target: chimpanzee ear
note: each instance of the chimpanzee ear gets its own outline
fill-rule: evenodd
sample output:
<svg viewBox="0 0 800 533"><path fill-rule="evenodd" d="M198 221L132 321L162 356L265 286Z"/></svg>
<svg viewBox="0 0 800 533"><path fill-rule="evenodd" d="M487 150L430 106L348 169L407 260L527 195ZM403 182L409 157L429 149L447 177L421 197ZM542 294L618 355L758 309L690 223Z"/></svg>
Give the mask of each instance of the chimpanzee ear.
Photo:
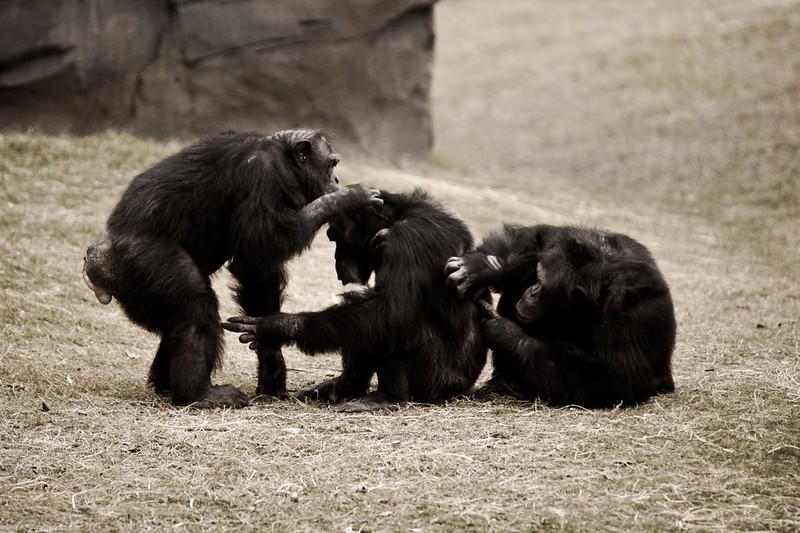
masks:
<svg viewBox="0 0 800 533"><path fill-rule="evenodd" d="M643 300L651 298L662 298L667 292L664 288L643 283L639 283L626 287L620 291L620 296L619 300L621 304L628 308L634 308Z"/></svg>
<svg viewBox="0 0 800 533"><path fill-rule="evenodd" d="M564 244L563 248L566 260L575 267L580 267L596 259L597 259L597 252L588 245L575 239L568 239Z"/></svg>
<svg viewBox="0 0 800 533"><path fill-rule="evenodd" d="M306 162L310 158L312 150L312 145L311 141L307 140L302 140L297 142L293 145L292 150L294 156L297 162L302 163Z"/></svg>

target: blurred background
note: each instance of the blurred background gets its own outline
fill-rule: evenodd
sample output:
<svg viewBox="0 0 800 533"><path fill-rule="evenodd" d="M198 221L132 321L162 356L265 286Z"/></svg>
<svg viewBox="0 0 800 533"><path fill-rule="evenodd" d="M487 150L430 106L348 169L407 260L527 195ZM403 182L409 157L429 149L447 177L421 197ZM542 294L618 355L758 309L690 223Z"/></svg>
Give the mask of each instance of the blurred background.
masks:
<svg viewBox="0 0 800 533"><path fill-rule="evenodd" d="M760 237L746 242L762 255L764 245L798 250L797 232L784 222L798 218L800 162L800 4L797 0L629 1L443 0L239 1L205 0L7 0L0 8L0 124L3 128L84 134L111 128L157 138L187 138L232 128L269 132L301 125L329 130L346 159L362 157L453 178L470 184L596 199L638 211L655 202L677 212L714 220L735 230L759 228Z"/></svg>
<svg viewBox="0 0 800 533"><path fill-rule="evenodd" d="M323 128L338 136L342 145L381 158L404 154L423 156L431 146L429 98L434 35L432 12L434 0L269 0L9 0L0 5L0 122L17 127L33 126L46 132L88 133L108 128L125 130L150 137L195 136L231 129L270 132L302 125Z"/></svg>
<svg viewBox="0 0 800 533"><path fill-rule="evenodd" d="M505 181L535 189L554 182L618 200L620 206L637 201L666 203L669 208L732 225L764 228L764 239L798 251L797 229L776 228L776 221L798 217L800 176L800 3L794 0L658 1L571 1L567 2L450 0L436 6L437 49L433 90L435 154L455 165L507 174Z"/></svg>

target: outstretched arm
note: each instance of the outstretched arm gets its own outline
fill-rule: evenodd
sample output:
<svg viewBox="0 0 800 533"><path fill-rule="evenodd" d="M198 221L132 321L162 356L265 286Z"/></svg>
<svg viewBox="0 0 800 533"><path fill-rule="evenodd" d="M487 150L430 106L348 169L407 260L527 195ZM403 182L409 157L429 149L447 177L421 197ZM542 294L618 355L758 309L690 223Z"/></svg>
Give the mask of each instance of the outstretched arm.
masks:
<svg viewBox="0 0 800 533"><path fill-rule="evenodd" d="M249 344L250 349L257 350L260 342L273 342L283 344L291 341L293 336L301 326L302 321L299 315L283 313L277 313L261 317L241 316L230 317L221 326L228 331L241 333L238 340L244 344Z"/></svg>
<svg viewBox="0 0 800 533"><path fill-rule="evenodd" d="M357 343L372 346L378 343L382 334L382 316L381 303L374 293L367 292L356 295L348 295L346 301L318 312L307 312L294 314L278 313L262 317L239 316L230 318L221 325L225 330L241 333L239 340L255 349L262 343L272 342L284 344L294 343L302 351L310 355L338 350L345 346L351 346Z"/></svg>

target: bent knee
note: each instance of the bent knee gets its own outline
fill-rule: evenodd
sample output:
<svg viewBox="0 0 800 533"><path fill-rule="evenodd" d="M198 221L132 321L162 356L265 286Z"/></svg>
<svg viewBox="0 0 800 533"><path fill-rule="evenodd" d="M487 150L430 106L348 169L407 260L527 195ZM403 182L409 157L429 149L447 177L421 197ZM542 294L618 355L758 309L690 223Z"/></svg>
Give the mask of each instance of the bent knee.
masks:
<svg viewBox="0 0 800 533"><path fill-rule="evenodd" d="M104 234L87 248L83 268L83 278L88 288L92 290L100 303L107 304L111 301L116 286L116 278L112 248L112 243L108 235Z"/></svg>

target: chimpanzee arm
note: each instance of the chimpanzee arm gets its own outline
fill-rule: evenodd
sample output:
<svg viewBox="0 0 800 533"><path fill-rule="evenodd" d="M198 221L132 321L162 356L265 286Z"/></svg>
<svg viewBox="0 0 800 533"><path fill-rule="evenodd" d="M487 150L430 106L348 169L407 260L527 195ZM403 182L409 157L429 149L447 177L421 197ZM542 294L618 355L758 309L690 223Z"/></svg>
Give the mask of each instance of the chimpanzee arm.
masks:
<svg viewBox="0 0 800 533"><path fill-rule="evenodd" d="M596 354L588 352L573 344L567 343L545 341L532 336L521 327L517 322L499 315L487 301L476 300L482 308L483 317L481 321L481 328L483 336L488 347L493 350L498 350L514 355L520 364L529 365L533 368L544 359L569 361L587 363L597 363L599 359Z"/></svg>
<svg viewBox="0 0 800 533"><path fill-rule="evenodd" d="M232 271L237 278L264 279L258 272L263 264L283 264L310 245L317 231L336 213L370 205L380 205L382 201L379 196L379 191L358 185L341 188L322 196L296 210L275 205L273 197L265 196L255 197L241 203L232 215L231 226L231 239L233 260Z"/></svg>
<svg viewBox="0 0 800 533"><path fill-rule="evenodd" d="M370 205L380 206L383 202L379 195L380 191L358 184L346 187L342 187L335 191L324 195L304 206L299 212L300 216L305 220L306 226L315 232L334 215L339 212L351 210Z"/></svg>
<svg viewBox="0 0 800 533"><path fill-rule="evenodd" d="M487 287L493 287L499 292L503 292L505 286L522 278L534 276L539 253L550 238L551 226L536 226L531 228L506 225L502 232L494 232L488 235L477 249L460 257L452 257L446 262L445 271L448 276L447 283L462 295L474 294Z"/></svg>
<svg viewBox="0 0 800 533"><path fill-rule="evenodd" d="M317 312L306 312L294 314L278 313L262 317L251 317L243 316L230 318L221 326L229 331L242 333L238 340L243 343L251 343L251 349L255 349L260 343L277 342L284 344L294 343L303 352L310 355L338 350L345 346L351 347L357 344L368 346L378 344L383 336L382 317L384 313L380 297L371 290L361 294L346 296L346 301Z"/></svg>
<svg viewBox="0 0 800 533"><path fill-rule="evenodd" d="M535 349L535 339L531 337L514 321L499 315L489 302L478 298L477 303L482 309L481 329L485 342L490 349L498 349L515 354L520 358L524 358L526 353Z"/></svg>
<svg viewBox="0 0 800 533"><path fill-rule="evenodd" d="M589 353L572 344L551 342L531 336L526 332L514 321L504 317L498 316L498 318L481 321L481 330L488 348L513 354L521 364L530 365L540 364L545 359L577 363L596 363L600 362L597 354Z"/></svg>

